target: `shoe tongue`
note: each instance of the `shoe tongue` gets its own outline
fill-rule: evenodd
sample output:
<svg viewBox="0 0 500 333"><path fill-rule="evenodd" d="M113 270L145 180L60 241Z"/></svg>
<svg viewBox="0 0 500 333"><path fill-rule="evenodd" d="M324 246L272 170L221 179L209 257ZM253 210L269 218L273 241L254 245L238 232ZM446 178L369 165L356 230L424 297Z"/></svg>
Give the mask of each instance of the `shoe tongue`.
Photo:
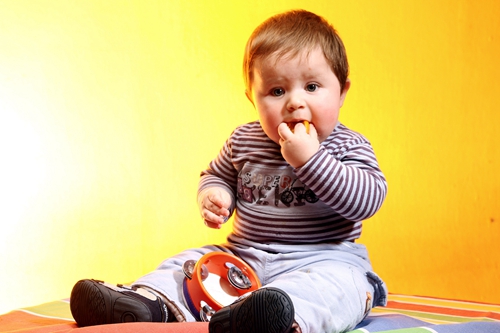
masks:
<svg viewBox="0 0 500 333"><path fill-rule="evenodd" d="M150 300L154 301L157 299L157 295L151 291L147 289L139 287L131 287L123 285L114 285L104 282L103 281L103 285L113 290L120 292L125 292L136 293Z"/></svg>
<svg viewBox="0 0 500 333"><path fill-rule="evenodd" d="M137 293L153 301L155 301L157 298L157 296L149 290L139 287L134 291Z"/></svg>

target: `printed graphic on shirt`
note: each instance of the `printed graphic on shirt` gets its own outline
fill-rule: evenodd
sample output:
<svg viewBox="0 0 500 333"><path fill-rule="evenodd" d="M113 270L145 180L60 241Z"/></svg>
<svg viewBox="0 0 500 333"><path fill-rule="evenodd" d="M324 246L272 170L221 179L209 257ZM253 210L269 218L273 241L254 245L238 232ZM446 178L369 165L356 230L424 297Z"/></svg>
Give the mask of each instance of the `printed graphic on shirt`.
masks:
<svg viewBox="0 0 500 333"><path fill-rule="evenodd" d="M247 207L251 205L265 206L269 210L296 210L301 207L305 208L312 205L319 206L325 205L319 199L314 192L302 183L289 167L280 168L268 168L247 163L239 173L237 187L237 193L239 201ZM314 207L316 209L321 207Z"/></svg>

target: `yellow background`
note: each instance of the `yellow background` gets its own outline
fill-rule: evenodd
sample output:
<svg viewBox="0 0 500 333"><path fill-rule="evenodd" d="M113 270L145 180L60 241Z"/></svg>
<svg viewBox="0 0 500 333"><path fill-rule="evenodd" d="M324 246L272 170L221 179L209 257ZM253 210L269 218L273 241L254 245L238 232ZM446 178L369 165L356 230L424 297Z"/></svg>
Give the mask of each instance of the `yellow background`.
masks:
<svg viewBox="0 0 500 333"><path fill-rule="evenodd" d="M0 0L0 286L0 312L69 296L72 286L80 278L97 278L116 283L131 281L155 268L161 260L183 249L223 241L230 228L230 223L220 231L208 230L199 219L195 197L199 172L208 164L236 125L256 119L256 113L245 97L241 74L243 46L253 29L267 17L287 9L304 8L322 15L334 24L345 42L351 65L352 86L340 118L348 126L365 134L372 142L389 182L389 195L380 213L366 223L362 240L369 248L375 269L386 281L392 292L500 303L499 275L500 236L500 83L500 6L498 1L433 1L429 0L389 1L289 1L204 1Z"/></svg>

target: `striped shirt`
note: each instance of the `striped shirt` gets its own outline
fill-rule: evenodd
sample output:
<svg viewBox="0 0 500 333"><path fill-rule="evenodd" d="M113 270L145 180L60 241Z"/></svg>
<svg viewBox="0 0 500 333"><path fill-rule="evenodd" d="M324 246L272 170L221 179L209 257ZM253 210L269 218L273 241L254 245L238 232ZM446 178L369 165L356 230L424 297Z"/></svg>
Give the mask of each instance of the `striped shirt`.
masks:
<svg viewBox="0 0 500 333"><path fill-rule="evenodd" d="M365 137L339 123L327 139L322 142L318 151L305 165L299 168L293 168L285 161L280 152L280 146L268 138L261 127L260 122L256 121L237 127L225 143L219 154L201 174L198 194L207 187L216 186L223 187L232 194L232 203L230 210L234 214L233 233L237 236L257 242L314 243L358 239L361 233L362 221L377 212L386 196L387 188L386 180L379 167L371 145Z"/></svg>

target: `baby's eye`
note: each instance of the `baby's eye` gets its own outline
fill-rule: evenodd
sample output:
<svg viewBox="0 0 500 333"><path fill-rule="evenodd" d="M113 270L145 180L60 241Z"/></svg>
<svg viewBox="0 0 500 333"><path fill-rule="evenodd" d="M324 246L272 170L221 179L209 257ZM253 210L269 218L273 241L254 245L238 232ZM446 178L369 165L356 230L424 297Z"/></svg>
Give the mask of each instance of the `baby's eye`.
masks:
<svg viewBox="0 0 500 333"><path fill-rule="evenodd" d="M283 95L284 94L284 90L281 88L276 88L272 89L271 93L273 96L277 96L278 97Z"/></svg>
<svg viewBox="0 0 500 333"><path fill-rule="evenodd" d="M317 84L309 84L306 86L306 90L309 92L313 92L316 91L318 87Z"/></svg>

